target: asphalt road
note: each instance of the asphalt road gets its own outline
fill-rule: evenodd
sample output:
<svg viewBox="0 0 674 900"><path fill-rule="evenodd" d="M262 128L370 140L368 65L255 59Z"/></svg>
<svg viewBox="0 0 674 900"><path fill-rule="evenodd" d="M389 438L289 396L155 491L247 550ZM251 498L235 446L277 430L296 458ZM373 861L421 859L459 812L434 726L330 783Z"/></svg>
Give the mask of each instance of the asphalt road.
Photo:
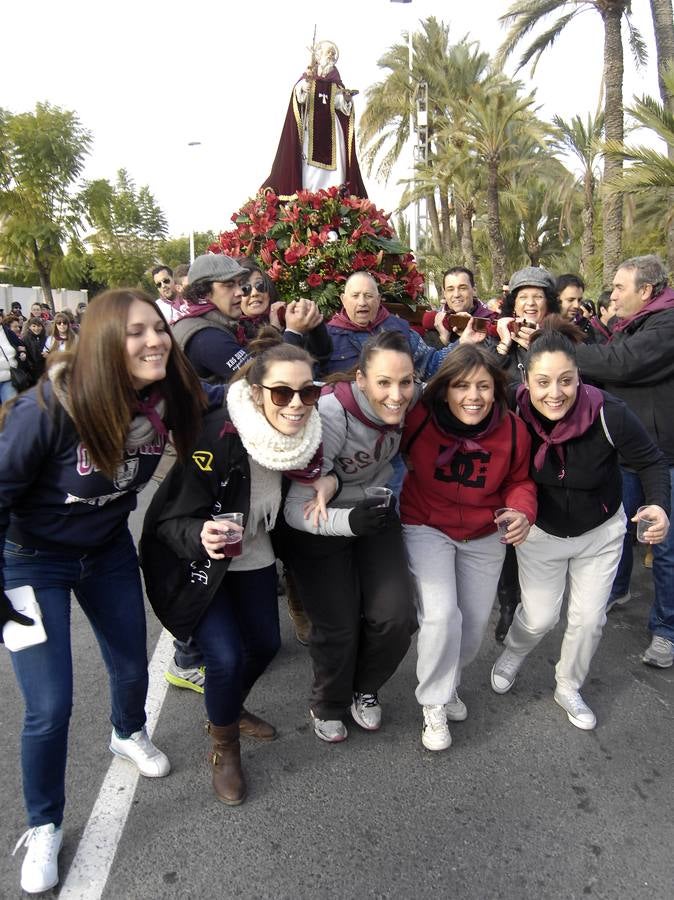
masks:
<svg viewBox="0 0 674 900"><path fill-rule="evenodd" d="M104 892L104 900L220 900L231 898L419 898L534 900L576 898L671 900L674 896L673 756L674 740L674 671L644 667L639 658L649 639L645 626L651 593L650 574L638 564L634 586L641 595L623 610L612 612L583 694L599 718L597 730L585 733L571 726L552 698L560 629L549 635L527 663L510 695L496 696L489 687L489 669L498 651L491 626L478 658L466 673L460 694L469 708L469 719L452 727L453 745L448 751L433 754L421 748L420 711L414 697L414 647L381 695L385 721L380 732L369 735L352 725L347 743L330 746L315 739L309 726L307 702L310 668L306 650L294 641L282 599L283 649L249 699L248 707L276 723L281 738L268 746L245 742L243 757L249 784L249 799L239 808L224 807L213 796L206 759L203 700L191 691L169 688L154 739L168 754L174 768L167 779L140 780ZM71 730L64 845L60 857L61 878L65 878L110 762L107 686L103 666L88 625L75 604L73 621L76 697ZM0 772L4 812L0 824L0 898L17 898L21 851L12 859L11 850L25 827L18 758L22 706L5 649L0 650ZM148 614L150 656L159 636L158 623Z"/></svg>

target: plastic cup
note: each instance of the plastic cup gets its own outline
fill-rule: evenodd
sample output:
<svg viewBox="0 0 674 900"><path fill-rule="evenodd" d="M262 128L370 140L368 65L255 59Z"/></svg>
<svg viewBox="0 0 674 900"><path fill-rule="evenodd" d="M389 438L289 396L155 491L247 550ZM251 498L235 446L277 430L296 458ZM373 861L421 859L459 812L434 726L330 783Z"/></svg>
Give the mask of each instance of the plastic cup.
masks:
<svg viewBox="0 0 674 900"><path fill-rule="evenodd" d="M651 526L656 524L656 519L649 517L646 513L647 507L640 507L637 511L637 539L639 542L648 544L652 543L645 538L645 533Z"/></svg>
<svg viewBox="0 0 674 900"><path fill-rule="evenodd" d="M225 557L232 558L241 555L243 532L236 529L232 529L220 534L224 545L221 549ZM214 521L233 523L243 528L243 513L237 512L229 512L211 516Z"/></svg>
<svg viewBox="0 0 674 900"><path fill-rule="evenodd" d="M380 502L376 503L376 507L388 507L390 504L393 491L385 487L375 486L377 487L369 487L365 488L365 495L369 498L377 498Z"/></svg>
<svg viewBox="0 0 674 900"><path fill-rule="evenodd" d="M513 521L516 510L509 508L500 508L495 511L494 517L498 520L501 516L505 516L500 521L496 523L498 531L501 536L500 541L502 543L507 543L506 538L506 534L509 527ZM505 517L508 512L512 514L510 517Z"/></svg>

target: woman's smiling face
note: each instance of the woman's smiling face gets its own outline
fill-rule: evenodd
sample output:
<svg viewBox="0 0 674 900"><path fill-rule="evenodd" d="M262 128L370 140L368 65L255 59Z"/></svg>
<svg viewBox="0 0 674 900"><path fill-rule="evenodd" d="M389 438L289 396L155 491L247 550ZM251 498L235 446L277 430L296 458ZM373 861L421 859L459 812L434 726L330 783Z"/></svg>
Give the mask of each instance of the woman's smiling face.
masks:
<svg viewBox="0 0 674 900"><path fill-rule="evenodd" d="M263 315L268 312L270 304L269 292L265 290L265 282L260 272L254 271L242 286L244 290L241 306L243 315L251 317Z"/></svg>

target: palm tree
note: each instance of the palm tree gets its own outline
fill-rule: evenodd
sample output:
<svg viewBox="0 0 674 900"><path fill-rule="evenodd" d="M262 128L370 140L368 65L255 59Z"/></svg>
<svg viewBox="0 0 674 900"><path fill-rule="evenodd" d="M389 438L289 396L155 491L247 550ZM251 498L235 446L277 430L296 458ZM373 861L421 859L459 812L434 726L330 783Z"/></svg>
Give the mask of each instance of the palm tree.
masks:
<svg viewBox="0 0 674 900"><path fill-rule="evenodd" d="M389 71L385 79L369 88L366 94L367 104L361 118L359 139L362 158L369 174L375 169L377 177L388 178L394 165L407 148L410 134L410 115L416 120L416 100L419 83L425 83L428 91L428 125L429 157L423 167L432 169L438 150L438 132L452 114L451 102L464 96L485 77L489 58L475 43L464 40L453 46L449 45L449 27L431 17L421 23L421 32L414 34L412 69L410 74L407 42L394 45L378 60L378 66ZM427 207L435 254L447 256L451 251L451 201L446 184L444 190L438 187L441 178L437 178L434 184L431 178L425 181L428 190L423 195ZM413 195L408 191L402 202L403 207L420 194L417 189Z"/></svg>
<svg viewBox="0 0 674 900"><path fill-rule="evenodd" d="M671 155L671 150L674 146L674 115L665 104L650 96L646 96L636 99L634 105L628 109L629 114L642 126L651 130L664 141L670 152L666 154L645 146L628 146L622 142L606 141L606 154L632 164L616 178L607 183L610 193L643 196L651 195L660 202L667 229L667 260L670 271L674 271L674 209L671 204L661 202L663 198L674 193L674 160ZM674 66L669 66L662 73L665 90L674 96Z"/></svg>
<svg viewBox="0 0 674 900"><path fill-rule="evenodd" d="M604 103L605 131L607 139L622 142L624 137L623 92L623 72L624 68L621 26L624 18L628 27L630 44L638 63L645 62L647 53L643 40L630 21L631 0L517 0L500 19L510 29L499 52L498 59L501 63L512 53L516 46L535 30L549 15L560 13L559 18L530 44L519 61L518 69L533 61L534 69L543 52L552 45L569 22L584 10L594 10L601 16L604 28ZM603 255L604 281L609 284L620 261L622 253L622 199L620 194L607 192L602 201L602 213L604 238ZM604 179L608 181L620 176L622 160L614 155L604 158Z"/></svg>
<svg viewBox="0 0 674 900"><path fill-rule="evenodd" d="M674 65L674 18L672 0L650 0L656 45L660 93L663 104L668 107L670 112L674 113L674 95L667 85L664 78L664 71L669 66ZM672 147L670 154L674 152Z"/></svg>
<svg viewBox="0 0 674 900"><path fill-rule="evenodd" d="M501 190L508 186L506 180L509 173L530 161L533 147L542 147L545 129L532 112L534 96L519 96L521 83L495 77L487 89L461 104L461 129L454 132L455 138L467 140L475 165L485 167L486 226L491 246L493 284L500 287L506 279L506 247L501 226ZM526 150L522 149L523 142L527 143Z"/></svg>
<svg viewBox="0 0 674 900"><path fill-rule="evenodd" d="M580 262L580 273L585 276L590 273L590 260L595 251L594 230L594 213L597 176L596 171L597 161L601 153L599 142L603 136L604 126L604 114L600 112L593 116L589 114L584 123L580 116L574 116L570 123L558 116L554 116L553 121L559 132L562 145L577 158L582 167L581 181L583 194L583 205L581 215L582 227Z"/></svg>

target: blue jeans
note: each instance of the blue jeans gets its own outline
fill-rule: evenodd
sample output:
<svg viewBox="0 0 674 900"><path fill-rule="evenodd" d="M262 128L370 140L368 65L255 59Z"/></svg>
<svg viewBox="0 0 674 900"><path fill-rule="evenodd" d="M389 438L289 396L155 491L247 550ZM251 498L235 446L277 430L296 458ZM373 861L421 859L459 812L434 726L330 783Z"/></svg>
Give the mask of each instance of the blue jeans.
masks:
<svg viewBox="0 0 674 900"><path fill-rule="evenodd" d="M653 546L653 565L654 599L651 609L648 626L652 633L674 641L674 527L670 527L665 543ZM611 599L622 596L629 590L633 564L633 537L636 525L630 521L640 505L644 504L644 496L638 475L621 467L623 483L623 504L628 521L628 529L624 539L623 552L611 592ZM670 468L671 498L674 509L674 468Z"/></svg>
<svg viewBox="0 0 674 900"><path fill-rule="evenodd" d="M17 392L10 380L0 382L0 403L4 403L8 401L17 395Z"/></svg>
<svg viewBox="0 0 674 900"><path fill-rule="evenodd" d="M42 612L47 638L45 643L12 653L13 667L25 701L25 714L21 748L24 794L29 826L62 823L65 801L65 777L69 721L71 713L73 686L70 630L71 590L89 620L99 645L109 676L113 726L120 737L125 739L145 725L145 702L148 684L145 612L136 552L129 531L125 532L101 550L83 554L37 550L5 541L4 575L7 588L31 584Z"/></svg>
<svg viewBox="0 0 674 900"><path fill-rule="evenodd" d="M277 572L275 563L263 569L228 573L195 631L194 636L203 654L206 669L205 688L205 703L209 721L215 726L227 726L238 720L243 702L257 679L262 675L280 647L277 589Z"/></svg>
<svg viewBox="0 0 674 900"><path fill-rule="evenodd" d="M203 654L193 637L185 641L180 641L174 638L174 659L177 666L185 669L198 668L204 665Z"/></svg>

